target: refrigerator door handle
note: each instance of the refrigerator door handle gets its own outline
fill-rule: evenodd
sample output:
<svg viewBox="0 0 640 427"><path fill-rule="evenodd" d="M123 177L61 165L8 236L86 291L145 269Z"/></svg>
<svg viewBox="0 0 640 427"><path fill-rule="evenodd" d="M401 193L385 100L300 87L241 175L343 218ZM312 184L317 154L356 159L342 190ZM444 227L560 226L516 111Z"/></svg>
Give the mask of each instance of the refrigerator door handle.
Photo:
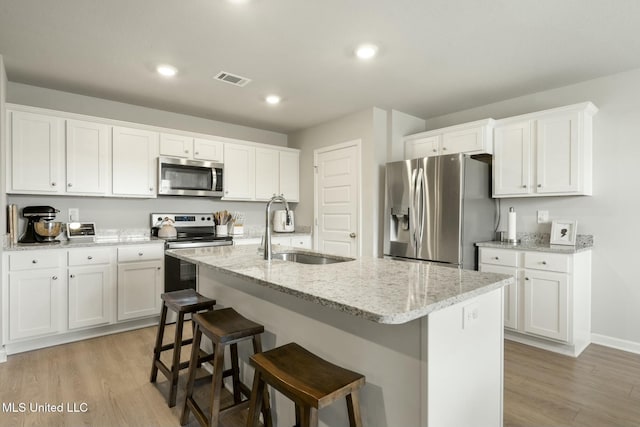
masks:
<svg viewBox="0 0 640 427"><path fill-rule="evenodd" d="M411 204L409 208L410 212L410 217L409 232L412 246L416 247L415 246L417 242L416 239L416 221L417 221L415 205L416 181L418 170L414 168L411 173L411 179L409 191L409 199Z"/></svg>
<svg viewBox="0 0 640 427"><path fill-rule="evenodd" d="M425 223L426 201L426 186L424 172L421 168L419 171L419 186L420 208L419 223L420 231L419 229L418 250L421 249L423 238Z"/></svg>
<svg viewBox="0 0 640 427"><path fill-rule="evenodd" d="M424 214L423 195L422 197L423 189L423 185L424 179L423 177L424 171L421 167L417 171L417 175L415 179L415 188L413 198L412 200L414 208L414 212L416 212L416 220L414 223L414 239L416 246L416 250L419 251L422 240L422 230L423 232L422 218Z"/></svg>

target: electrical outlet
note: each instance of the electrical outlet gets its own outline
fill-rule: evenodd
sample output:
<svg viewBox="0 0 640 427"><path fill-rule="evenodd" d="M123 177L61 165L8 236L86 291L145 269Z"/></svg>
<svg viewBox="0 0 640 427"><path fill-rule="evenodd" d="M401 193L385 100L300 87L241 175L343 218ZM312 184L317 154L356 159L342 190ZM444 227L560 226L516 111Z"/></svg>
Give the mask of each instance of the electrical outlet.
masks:
<svg viewBox="0 0 640 427"><path fill-rule="evenodd" d="M69 208L68 211L68 222L78 222L80 221L79 216L79 209L77 208Z"/></svg>
<svg viewBox="0 0 640 427"><path fill-rule="evenodd" d="M479 315L479 304L476 302L467 305L463 307L463 323L462 328L467 329L474 323L478 321Z"/></svg>
<svg viewBox="0 0 640 427"><path fill-rule="evenodd" d="M537 223L541 224L542 223L548 223L549 221L549 211L545 210L538 210L537 213Z"/></svg>

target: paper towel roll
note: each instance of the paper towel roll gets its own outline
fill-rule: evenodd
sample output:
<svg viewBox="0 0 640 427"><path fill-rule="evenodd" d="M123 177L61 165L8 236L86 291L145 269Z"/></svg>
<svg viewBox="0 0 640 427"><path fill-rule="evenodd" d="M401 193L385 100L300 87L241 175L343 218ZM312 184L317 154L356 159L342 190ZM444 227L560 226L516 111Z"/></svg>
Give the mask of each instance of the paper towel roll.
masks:
<svg viewBox="0 0 640 427"><path fill-rule="evenodd" d="M513 207L510 207L509 210L508 214L507 233L507 237L508 241L513 242L517 241L516 240L516 213Z"/></svg>

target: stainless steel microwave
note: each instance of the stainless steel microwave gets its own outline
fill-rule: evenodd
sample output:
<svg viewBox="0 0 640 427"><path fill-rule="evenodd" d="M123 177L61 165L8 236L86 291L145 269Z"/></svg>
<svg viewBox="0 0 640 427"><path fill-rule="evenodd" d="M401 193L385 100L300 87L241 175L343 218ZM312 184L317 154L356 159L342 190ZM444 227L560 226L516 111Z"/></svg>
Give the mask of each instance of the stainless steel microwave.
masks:
<svg viewBox="0 0 640 427"><path fill-rule="evenodd" d="M191 160L169 157L159 157L158 163L158 181L159 195L177 195L198 196L223 197L223 164L213 162L197 160Z"/></svg>

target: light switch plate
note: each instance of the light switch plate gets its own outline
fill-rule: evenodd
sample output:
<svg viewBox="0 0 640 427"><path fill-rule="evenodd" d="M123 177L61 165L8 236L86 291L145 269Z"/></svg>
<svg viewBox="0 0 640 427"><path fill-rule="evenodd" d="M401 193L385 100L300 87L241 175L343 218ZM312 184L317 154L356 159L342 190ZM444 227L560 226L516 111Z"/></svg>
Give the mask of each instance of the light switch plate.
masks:
<svg viewBox="0 0 640 427"><path fill-rule="evenodd" d="M538 210L537 213L537 223L548 223L549 221L549 211L545 210Z"/></svg>

